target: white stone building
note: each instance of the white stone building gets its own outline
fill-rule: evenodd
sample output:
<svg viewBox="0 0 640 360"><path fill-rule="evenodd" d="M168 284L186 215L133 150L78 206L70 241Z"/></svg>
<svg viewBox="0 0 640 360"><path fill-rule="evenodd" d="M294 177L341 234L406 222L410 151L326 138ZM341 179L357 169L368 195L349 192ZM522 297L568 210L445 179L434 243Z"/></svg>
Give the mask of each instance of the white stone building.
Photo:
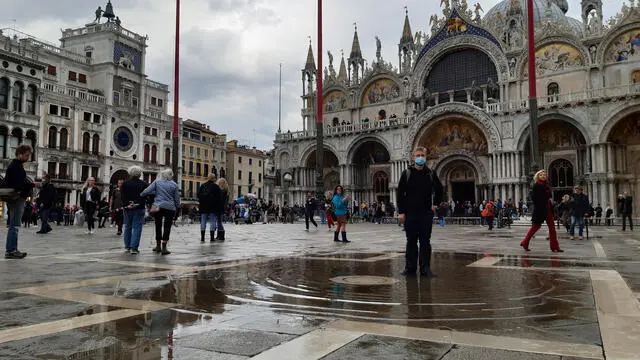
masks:
<svg viewBox="0 0 640 360"><path fill-rule="evenodd" d="M66 203L77 203L80 189L89 176L95 177L107 196L109 185L126 175L126 169L132 165L141 165L145 171L144 178L151 181L162 167L171 166L172 148L172 123L167 114L168 86L148 79L145 70L146 51L148 38L125 29L118 21L96 22L74 29L62 30L60 46L56 46L10 29L3 29L0 38L0 170L2 175L18 143L30 143L35 149L34 163L28 168L30 178L40 177L45 172L51 174L59 193L59 201Z"/></svg>
<svg viewBox="0 0 640 360"><path fill-rule="evenodd" d="M366 65L356 30L349 59L342 58L337 75L330 55L330 65L324 71L324 120L325 149L324 180L327 190L340 183L359 201L395 201L395 192L400 174L409 164L411 149L420 144L428 149L429 166L435 170L444 184L447 199L478 201L485 199L526 199L531 178L527 176L530 164L526 16L526 0L504 0L481 17L482 7L467 8L467 1L444 0L444 16L432 16L428 33L413 33L407 15L398 48L398 68L383 60L379 40L375 60ZM602 0L581 0L581 21L567 16L567 0L535 0L535 37L541 166L549 171L556 200L578 183L583 183L594 204L615 204L616 195L624 191L632 192L638 209L640 189L640 7L624 5L617 16L607 22L602 21ZM303 73L303 130L276 134L275 159L280 176L288 178L287 191L280 190L279 202L302 203L305 193L315 187L315 93L316 69L311 46Z"/></svg>

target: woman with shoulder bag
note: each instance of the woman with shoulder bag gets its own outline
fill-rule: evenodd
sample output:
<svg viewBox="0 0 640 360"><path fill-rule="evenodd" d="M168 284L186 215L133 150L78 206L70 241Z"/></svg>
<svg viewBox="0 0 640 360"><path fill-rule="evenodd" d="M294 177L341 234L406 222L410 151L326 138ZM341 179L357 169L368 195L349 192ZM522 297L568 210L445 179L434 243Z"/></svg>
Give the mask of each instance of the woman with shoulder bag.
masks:
<svg viewBox="0 0 640 360"><path fill-rule="evenodd" d="M156 246L152 251L166 256L171 253L167 250L167 243L169 239L174 218L180 206L180 202L178 186L173 180L173 171L170 169L165 169L160 172L157 179L140 194L141 198L151 195L155 195L154 200L149 212L155 218L155 230Z"/></svg>
<svg viewBox="0 0 640 360"><path fill-rule="evenodd" d="M89 177L86 182L81 194L80 200L81 206L83 210L87 224L88 229L87 234L93 234L95 227L95 218L94 218L97 207L100 200L100 190L95 186L95 177Z"/></svg>

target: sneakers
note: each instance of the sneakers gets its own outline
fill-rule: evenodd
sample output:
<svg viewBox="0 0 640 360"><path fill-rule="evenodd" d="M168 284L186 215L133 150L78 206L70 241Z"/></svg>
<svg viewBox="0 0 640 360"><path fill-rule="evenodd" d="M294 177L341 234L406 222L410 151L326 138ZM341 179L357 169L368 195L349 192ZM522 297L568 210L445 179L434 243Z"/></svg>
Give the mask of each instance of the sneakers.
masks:
<svg viewBox="0 0 640 360"><path fill-rule="evenodd" d="M93 234L96 232L94 230L89 230L91 231L88 233Z"/></svg>
<svg viewBox="0 0 640 360"><path fill-rule="evenodd" d="M139 254L140 253L138 249L136 248L134 248L130 250L130 253L133 255Z"/></svg>
<svg viewBox="0 0 640 360"><path fill-rule="evenodd" d="M569 239L571 240L575 240L574 236L570 236Z"/></svg>
<svg viewBox="0 0 640 360"><path fill-rule="evenodd" d="M579 240L583 240L583 236L579 236L578 239Z"/></svg>
<svg viewBox="0 0 640 360"><path fill-rule="evenodd" d="M17 250L16 250L12 252L5 253L5 259L22 259L26 257L27 255L27 253L25 252L21 252Z"/></svg>
<svg viewBox="0 0 640 360"><path fill-rule="evenodd" d="M126 248L125 251L126 254L130 254L131 253L131 249L130 248Z"/></svg>

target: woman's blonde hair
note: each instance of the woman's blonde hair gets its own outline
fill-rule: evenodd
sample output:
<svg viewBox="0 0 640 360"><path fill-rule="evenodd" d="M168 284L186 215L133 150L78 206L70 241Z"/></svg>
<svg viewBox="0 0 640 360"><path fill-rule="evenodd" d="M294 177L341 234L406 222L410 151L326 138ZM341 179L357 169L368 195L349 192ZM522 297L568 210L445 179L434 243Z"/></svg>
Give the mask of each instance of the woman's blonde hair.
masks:
<svg viewBox="0 0 640 360"><path fill-rule="evenodd" d="M546 175L546 170L539 170L539 171L535 173L534 177L534 181L538 181L541 174L545 173Z"/></svg>
<svg viewBox="0 0 640 360"><path fill-rule="evenodd" d="M563 202L565 202L569 201L570 197L568 194L565 194L562 199Z"/></svg>
<svg viewBox="0 0 640 360"><path fill-rule="evenodd" d="M227 190L226 189L228 188L228 184L225 178L219 178L217 181L217 183L221 189Z"/></svg>

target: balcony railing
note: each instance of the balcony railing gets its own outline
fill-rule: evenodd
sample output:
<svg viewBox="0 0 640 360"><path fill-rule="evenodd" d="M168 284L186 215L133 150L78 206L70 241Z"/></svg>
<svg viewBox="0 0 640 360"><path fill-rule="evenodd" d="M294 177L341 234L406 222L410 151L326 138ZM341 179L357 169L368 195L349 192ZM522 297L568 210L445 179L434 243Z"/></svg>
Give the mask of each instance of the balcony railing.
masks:
<svg viewBox="0 0 640 360"><path fill-rule="evenodd" d="M56 93L92 102L106 104L105 97L87 92L79 89L67 87L62 85L55 84L49 83L43 83L42 88L44 91Z"/></svg>
<svg viewBox="0 0 640 360"><path fill-rule="evenodd" d="M394 128L400 126L407 125L416 119L414 115L402 118L394 118L379 120L372 122L363 122L355 124L335 125L337 126L325 125L324 128L324 134L327 136L331 136L341 134L357 133L380 130L388 128ZM315 137L315 131L298 131L296 132L290 132L278 134L276 136L276 140L281 141L306 138Z"/></svg>
<svg viewBox="0 0 640 360"><path fill-rule="evenodd" d="M113 31L118 33L122 35L138 41L142 42L146 41L146 37L141 36L126 29L112 22L110 23L94 24L83 27L82 28L74 29L63 30L62 37L64 38L98 32L105 31Z"/></svg>
<svg viewBox="0 0 640 360"><path fill-rule="evenodd" d="M537 97L538 107L541 108L558 107L569 106L586 102L601 101L609 101L613 99L629 96L640 96L640 84L628 84L612 87L597 89L590 89L579 92L555 94ZM391 128L408 124L415 120L416 116L410 116L402 118L378 120L373 122L333 126L327 125L324 126L324 132L325 136L334 136L348 134L353 134ZM529 108L529 104L527 99L493 103L488 103L484 106L484 110L492 114L512 112L526 112ZM308 131L299 131L276 134L276 141L286 141L298 139L303 139L315 137L315 130Z"/></svg>
<svg viewBox="0 0 640 360"><path fill-rule="evenodd" d="M150 87L151 87L165 91L168 91L168 85L164 84L151 80L147 79L146 81L146 85Z"/></svg>

